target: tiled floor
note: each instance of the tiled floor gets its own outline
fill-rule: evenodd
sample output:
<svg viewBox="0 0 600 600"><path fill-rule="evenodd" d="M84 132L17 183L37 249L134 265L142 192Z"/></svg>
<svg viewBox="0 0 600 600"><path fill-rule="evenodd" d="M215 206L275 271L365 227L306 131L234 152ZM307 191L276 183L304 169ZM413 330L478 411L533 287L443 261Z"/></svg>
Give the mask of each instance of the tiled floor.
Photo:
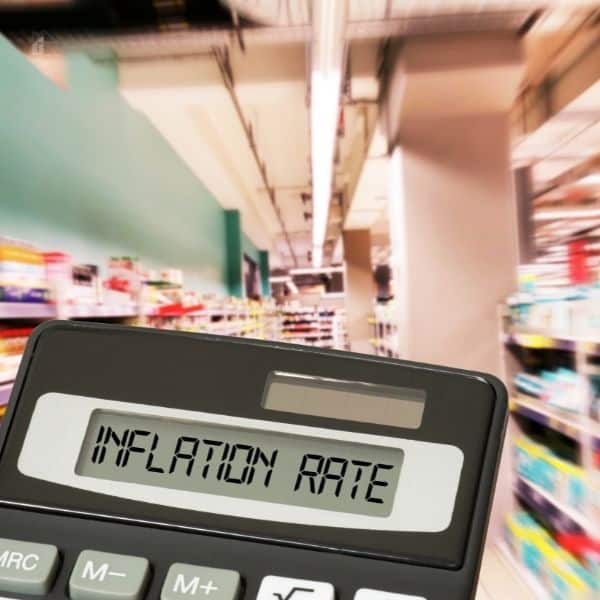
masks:
<svg viewBox="0 0 600 600"><path fill-rule="evenodd" d="M478 592L475 600L537 600L537 598L504 557L496 546L492 545L485 550L481 571Z"/></svg>

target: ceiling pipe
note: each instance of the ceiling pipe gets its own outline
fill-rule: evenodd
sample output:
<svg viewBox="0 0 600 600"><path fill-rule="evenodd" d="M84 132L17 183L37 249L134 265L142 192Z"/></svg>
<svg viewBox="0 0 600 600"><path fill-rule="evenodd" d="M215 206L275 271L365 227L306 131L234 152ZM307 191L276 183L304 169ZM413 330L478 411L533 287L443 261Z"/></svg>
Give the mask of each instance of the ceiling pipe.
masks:
<svg viewBox="0 0 600 600"><path fill-rule="evenodd" d="M347 13L347 0L314 0L312 7L312 35L311 58L310 99L311 156L313 200L312 262L314 267L320 267L322 263L333 183L334 161L344 68Z"/></svg>
<svg viewBox="0 0 600 600"><path fill-rule="evenodd" d="M270 184L265 164L259 155L251 123L246 119L235 90L235 84L229 59L227 49L213 48L213 54L219 68L224 85L228 92L237 114L247 139L251 151L271 203L279 222L284 237L289 249L294 266L298 266L298 261L280 209L276 201L276 196L274 187Z"/></svg>

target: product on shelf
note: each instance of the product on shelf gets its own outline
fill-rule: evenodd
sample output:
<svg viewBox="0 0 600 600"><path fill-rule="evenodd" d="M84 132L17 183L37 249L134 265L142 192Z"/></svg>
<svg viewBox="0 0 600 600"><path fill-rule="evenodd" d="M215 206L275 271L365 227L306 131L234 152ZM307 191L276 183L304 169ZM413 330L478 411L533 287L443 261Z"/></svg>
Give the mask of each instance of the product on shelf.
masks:
<svg viewBox="0 0 600 600"><path fill-rule="evenodd" d="M0 241L0 302L44 303L49 301L49 292L43 255L32 246L24 242L3 237Z"/></svg>
<svg viewBox="0 0 600 600"><path fill-rule="evenodd" d="M98 265L89 264L75 264L72 268L72 282L70 300L75 304L102 304L102 299Z"/></svg>
<svg viewBox="0 0 600 600"><path fill-rule="evenodd" d="M389 303L379 303L375 304L373 314L368 321L371 328L371 335L370 342L373 347L375 355L395 358L399 358L399 333L397 324L398 314L394 302Z"/></svg>
<svg viewBox="0 0 600 600"><path fill-rule="evenodd" d="M600 582L600 540L594 540L583 534L574 535L572 534L567 534L563 535L558 535L557 540L561 546L579 558L587 567L591 572L596 582Z"/></svg>
<svg viewBox="0 0 600 600"><path fill-rule="evenodd" d="M524 436L520 436L514 444L515 471L524 479L538 486L547 492L559 502L583 514L587 513L591 510L592 496L592 486L586 473L580 466L559 457L547 447Z"/></svg>
<svg viewBox="0 0 600 600"><path fill-rule="evenodd" d="M505 520L504 537L511 551L524 568L531 572L548 592L551 598L563 600L592 600L597 597L600 592L600 582L593 572L587 568L562 546L525 511L519 511L508 515Z"/></svg>
<svg viewBox="0 0 600 600"><path fill-rule="evenodd" d="M321 306L303 306L298 301L279 306L279 311L281 323L281 340L293 343L316 347L346 349L345 314L344 309Z"/></svg>
<svg viewBox="0 0 600 600"><path fill-rule="evenodd" d="M559 367L554 370L541 370L538 375L520 372L515 375L514 380L515 386L519 391L531 396L536 397L559 409L580 414L585 414L587 409L585 401L586 395L582 393L582 388L588 384L585 377L570 369Z"/></svg>
<svg viewBox="0 0 600 600"><path fill-rule="evenodd" d="M0 384L12 381L16 373L29 336L33 328L23 328L7 327L0 329Z"/></svg>
<svg viewBox="0 0 600 600"><path fill-rule="evenodd" d="M117 298L121 295L120 301L137 301L143 276L142 268L138 259L125 256L126 257L110 257L108 264L108 271L104 286L107 296L112 295Z"/></svg>

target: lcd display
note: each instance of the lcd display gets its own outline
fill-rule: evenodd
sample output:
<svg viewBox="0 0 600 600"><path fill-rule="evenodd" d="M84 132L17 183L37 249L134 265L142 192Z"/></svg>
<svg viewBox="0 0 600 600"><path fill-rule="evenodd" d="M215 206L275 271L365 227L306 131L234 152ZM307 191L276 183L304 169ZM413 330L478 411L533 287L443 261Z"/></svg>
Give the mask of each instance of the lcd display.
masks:
<svg viewBox="0 0 600 600"><path fill-rule="evenodd" d="M392 510L404 455L400 449L254 429L249 429L100 410L92 412L76 467L76 473L82 476L245 499L379 517L388 517Z"/></svg>
<svg viewBox="0 0 600 600"><path fill-rule="evenodd" d="M398 387L354 381L343 381L334 379L281 372L272 372L269 378L262 406L268 409L315 416L415 429L421 426L425 405L425 391L421 389Z"/></svg>

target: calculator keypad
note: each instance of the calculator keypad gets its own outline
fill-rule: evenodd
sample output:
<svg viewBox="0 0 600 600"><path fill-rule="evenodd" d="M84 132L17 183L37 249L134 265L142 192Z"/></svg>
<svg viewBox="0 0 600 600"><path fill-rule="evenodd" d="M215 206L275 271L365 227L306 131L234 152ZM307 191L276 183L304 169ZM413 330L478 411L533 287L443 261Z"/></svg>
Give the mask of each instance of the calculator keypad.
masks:
<svg viewBox="0 0 600 600"><path fill-rule="evenodd" d="M73 600L144 600L151 578L151 564L146 558L88 550L83 550L78 556L68 578L68 596ZM55 581L60 560L57 546L0 538L0 592L23 594L34 596L43 596L49 593ZM159 600L241 600L242 578L238 571L184 563L173 563L164 578ZM335 600L335 590L333 585L327 582L268 575L262 579L255 600ZM424 597L363 588L355 592L353 600L428 600ZM1 595L0 600L12 600Z"/></svg>

